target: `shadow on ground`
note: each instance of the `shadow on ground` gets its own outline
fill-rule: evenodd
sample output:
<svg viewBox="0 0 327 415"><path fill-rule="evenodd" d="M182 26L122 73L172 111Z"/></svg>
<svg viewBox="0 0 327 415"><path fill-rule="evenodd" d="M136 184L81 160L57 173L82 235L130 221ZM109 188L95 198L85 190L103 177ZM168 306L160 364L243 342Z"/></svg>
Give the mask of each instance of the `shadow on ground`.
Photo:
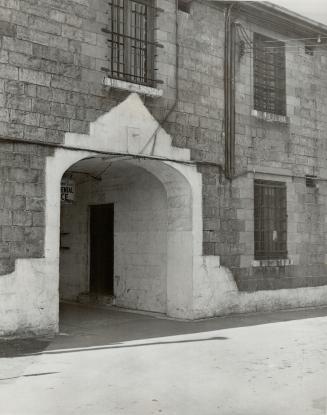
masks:
<svg viewBox="0 0 327 415"><path fill-rule="evenodd" d="M229 340L226 336L217 336L216 331L226 329L252 326L327 316L327 307L315 309L305 309L231 316L195 321L178 321L153 316L122 311L114 308L103 308L74 304L61 304L60 311L60 334L52 339L30 339L0 340L0 357L9 357L25 356L35 354L44 354L71 353L75 351L88 351L92 349L109 349L173 344L189 342ZM173 338L172 336L195 334L202 333L201 338ZM207 332L207 336L202 335Z"/></svg>
<svg viewBox="0 0 327 415"><path fill-rule="evenodd" d="M43 339L30 338L26 339L0 339L0 358L8 358L24 356L42 352L47 348L50 343L50 339Z"/></svg>

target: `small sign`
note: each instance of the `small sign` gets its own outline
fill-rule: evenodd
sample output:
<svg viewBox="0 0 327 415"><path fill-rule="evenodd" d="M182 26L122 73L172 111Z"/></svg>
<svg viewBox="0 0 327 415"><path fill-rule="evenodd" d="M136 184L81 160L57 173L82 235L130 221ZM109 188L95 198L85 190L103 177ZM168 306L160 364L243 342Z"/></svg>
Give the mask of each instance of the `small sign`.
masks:
<svg viewBox="0 0 327 415"><path fill-rule="evenodd" d="M71 179L63 178L61 182L61 202L64 203L73 203L75 198L75 182Z"/></svg>

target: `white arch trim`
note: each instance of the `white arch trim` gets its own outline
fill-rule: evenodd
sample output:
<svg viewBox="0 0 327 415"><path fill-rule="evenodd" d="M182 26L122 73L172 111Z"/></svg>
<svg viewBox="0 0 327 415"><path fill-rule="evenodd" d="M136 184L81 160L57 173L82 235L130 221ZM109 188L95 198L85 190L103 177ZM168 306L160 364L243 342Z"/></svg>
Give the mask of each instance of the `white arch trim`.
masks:
<svg viewBox="0 0 327 415"><path fill-rule="evenodd" d="M172 213L168 222L167 243L167 314L173 317L188 318L193 318L193 285L194 267L199 262L194 260L202 255L202 196L201 189L202 183L201 176L193 166L155 160L131 160L127 162L145 169L155 176L163 185L167 193L168 211ZM47 188L57 191L47 192L47 197L45 247L45 256L54 263L59 265L59 239L60 217L60 183L62 176L69 167L86 158L100 156L92 151L75 151L63 149L57 149L54 156L48 159L47 166ZM59 282L59 273L55 277Z"/></svg>

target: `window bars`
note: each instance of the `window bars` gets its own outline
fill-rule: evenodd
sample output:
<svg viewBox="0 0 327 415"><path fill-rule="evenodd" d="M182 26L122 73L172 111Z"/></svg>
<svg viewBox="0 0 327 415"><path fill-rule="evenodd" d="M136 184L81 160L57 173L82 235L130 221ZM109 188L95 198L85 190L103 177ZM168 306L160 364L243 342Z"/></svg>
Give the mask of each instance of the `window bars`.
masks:
<svg viewBox="0 0 327 415"><path fill-rule="evenodd" d="M264 112L272 113L278 115L286 115L286 109L285 54L285 43L276 41L260 34L254 32L254 109Z"/></svg>
<svg viewBox="0 0 327 415"><path fill-rule="evenodd" d="M150 0L146 1L140 0L136 1L132 0L111 0L108 13L109 21L108 27L101 30L108 35L109 55L109 64L108 68L102 68L103 71L107 72L109 77L138 84L154 87L161 81L155 79L155 69L154 65L156 48L163 46L154 41L154 21L157 11L162 11L152 6Z"/></svg>
<svg viewBox="0 0 327 415"><path fill-rule="evenodd" d="M287 258L287 211L286 184L282 182L278 182L261 180L254 180L254 233L255 255L255 259L282 259Z"/></svg>

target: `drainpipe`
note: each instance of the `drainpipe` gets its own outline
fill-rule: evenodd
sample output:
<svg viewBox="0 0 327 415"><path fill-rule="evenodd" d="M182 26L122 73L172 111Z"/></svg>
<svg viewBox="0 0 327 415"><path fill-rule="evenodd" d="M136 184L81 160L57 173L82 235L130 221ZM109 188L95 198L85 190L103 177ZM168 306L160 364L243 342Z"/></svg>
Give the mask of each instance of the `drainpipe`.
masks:
<svg viewBox="0 0 327 415"><path fill-rule="evenodd" d="M232 10L234 3L225 9L225 45L224 68L224 85L225 107L225 174L227 178L231 180L235 172L235 25L231 17Z"/></svg>

